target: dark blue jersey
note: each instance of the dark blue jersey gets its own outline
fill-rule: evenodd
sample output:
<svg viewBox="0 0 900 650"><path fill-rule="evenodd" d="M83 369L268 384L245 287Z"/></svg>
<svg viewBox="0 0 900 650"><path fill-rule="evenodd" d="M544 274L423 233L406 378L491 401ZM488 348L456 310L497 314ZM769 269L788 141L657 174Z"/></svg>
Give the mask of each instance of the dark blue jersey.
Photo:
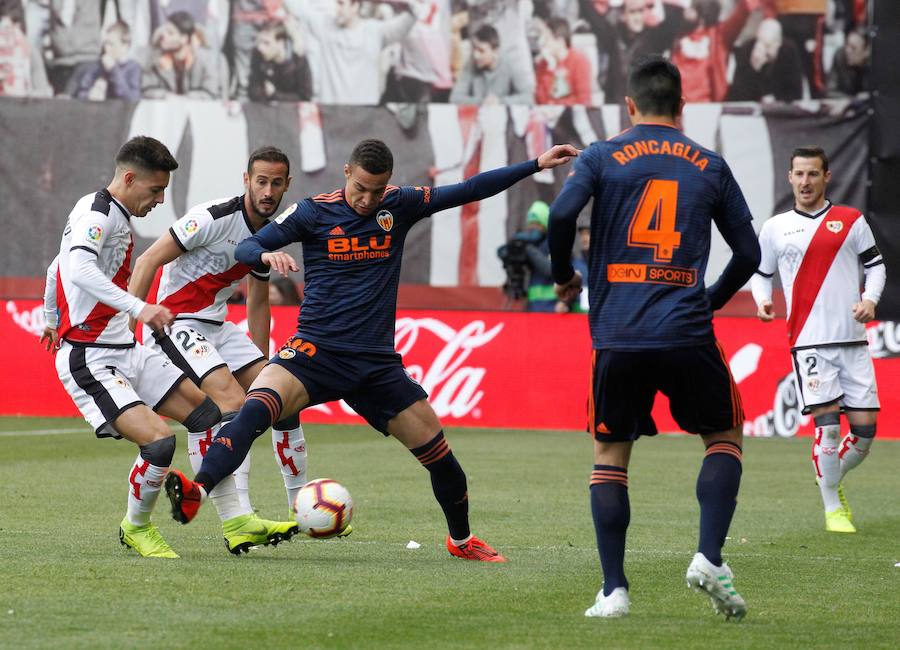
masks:
<svg viewBox="0 0 900 650"><path fill-rule="evenodd" d="M752 216L738 185L722 157L689 139L675 127L647 123L638 125L605 142L594 143L581 154L551 212L551 241L555 279L564 283L572 274L568 259L571 248L559 235L560 230L574 229L574 220L581 207L593 196L588 278L591 333L595 349L634 350L698 345L713 340L712 310L703 280L709 255L712 222L728 237L749 227Z"/></svg>
<svg viewBox="0 0 900 650"><path fill-rule="evenodd" d="M369 216L358 215L346 201L342 190L305 199L290 207L276 219L239 245L235 253L237 260L259 269L261 253L276 250L292 242L302 242L305 279L305 289L299 317L297 335L325 349L377 352L393 352L397 297L403 248L407 234L414 224L435 212L492 196L538 170L535 160L476 175L460 184L437 187L403 187L389 186L379 207Z"/></svg>

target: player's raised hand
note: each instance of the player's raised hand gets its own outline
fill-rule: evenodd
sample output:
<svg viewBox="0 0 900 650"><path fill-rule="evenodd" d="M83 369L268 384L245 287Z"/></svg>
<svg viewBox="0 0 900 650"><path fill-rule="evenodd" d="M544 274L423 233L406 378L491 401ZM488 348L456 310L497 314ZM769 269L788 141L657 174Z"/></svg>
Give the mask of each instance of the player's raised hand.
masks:
<svg viewBox="0 0 900 650"><path fill-rule="evenodd" d="M771 322L775 317L775 315L773 303L769 300L763 300L758 306L757 317L763 322Z"/></svg>
<svg viewBox="0 0 900 650"><path fill-rule="evenodd" d="M155 331L161 332L174 321L174 316L170 310L162 305L146 304L138 316L138 320L148 325Z"/></svg>
<svg viewBox="0 0 900 650"><path fill-rule="evenodd" d="M564 144L560 145L556 145L542 154L538 158L538 166L542 169L547 169L556 167L568 163L580 154L580 150L569 144Z"/></svg>
<svg viewBox="0 0 900 650"><path fill-rule="evenodd" d="M48 326L44 328L40 341L45 347L46 351L55 352L59 347L59 343L58 330Z"/></svg>
<svg viewBox="0 0 900 650"><path fill-rule="evenodd" d="M289 254L281 252L266 252L261 255L262 263L268 265L272 269L277 271L282 275L286 277L290 271L299 271L299 267L294 259Z"/></svg>
<svg viewBox="0 0 900 650"><path fill-rule="evenodd" d="M875 318L875 309L876 305L872 300L864 299L853 305L852 310L853 316L855 320L861 323L865 323L869 322Z"/></svg>
<svg viewBox="0 0 900 650"><path fill-rule="evenodd" d="M583 279L581 273L576 270L570 280L564 284L554 284L555 292L560 301L567 303L572 303L578 297L582 290Z"/></svg>

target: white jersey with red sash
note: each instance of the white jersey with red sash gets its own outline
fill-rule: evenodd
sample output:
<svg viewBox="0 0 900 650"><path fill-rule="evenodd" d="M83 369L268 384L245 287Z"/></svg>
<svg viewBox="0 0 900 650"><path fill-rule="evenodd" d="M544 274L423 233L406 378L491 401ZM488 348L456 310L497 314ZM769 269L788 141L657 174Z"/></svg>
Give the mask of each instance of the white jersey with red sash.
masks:
<svg viewBox="0 0 900 650"><path fill-rule="evenodd" d="M883 263L871 230L862 214L854 208L828 204L815 215L793 210L773 216L764 225L760 234L762 257L758 273L769 278L778 270L785 295L789 341L792 348L799 348L852 343L866 343L865 326L853 319L852 306L861 300L861 288L864 268Z"/></svg>

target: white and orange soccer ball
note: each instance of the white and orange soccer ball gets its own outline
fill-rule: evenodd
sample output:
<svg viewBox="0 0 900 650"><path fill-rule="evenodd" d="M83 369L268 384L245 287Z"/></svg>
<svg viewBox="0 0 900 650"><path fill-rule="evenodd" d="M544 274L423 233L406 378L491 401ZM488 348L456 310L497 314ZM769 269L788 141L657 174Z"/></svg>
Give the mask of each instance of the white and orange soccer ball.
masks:
<svg viewBox="0 0 900 650"><path fill-rule="evenodd" d="M323 478L308 482L300 489L293 504L293 508L300 532L315 538L326 538L335 536L342 532L351 521L353 510L353 502L349 491L342 485L334 480Z"/></svg>

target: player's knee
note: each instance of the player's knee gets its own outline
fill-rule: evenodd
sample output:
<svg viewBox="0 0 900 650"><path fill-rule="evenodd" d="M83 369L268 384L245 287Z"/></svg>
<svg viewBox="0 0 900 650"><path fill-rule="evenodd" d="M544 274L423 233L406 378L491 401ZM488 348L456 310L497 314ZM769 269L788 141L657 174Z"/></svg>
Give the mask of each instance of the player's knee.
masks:
<svg viewBox="0 0 900 650"><path fill-rule="evenodd" d="M850 429L851 435L861 438L871 439L875 437L876 433L876 423L871 424L859 424L855 425L851 424Z"/></svg>
<svg viewBox="0 0 900 650"><path fill-rule="evenodd" d="M170 467L173 458L176 446L176 441L175 436L170 433L167 437L161 438L147 444L140 446L140 457L152 465L159 467Z"/></svg>
<svg viewBox="0 0 900 650"><path fill-rule="evenodd" d="M267 388L259 388L249 391L240 412L241 416L249 417L253 420L254 428L264 430L280 419L282 401L280 396L275 390Z"/></svg>
<svg viewBox="0 0 900 650"><path fill-rule="evenodd" d="M829 411L827 412L821 413L814 416L814 422L816 427L825 427L829 426L840 425L840 411Z"/></svg>
<svg viewBox="0 0 900 650"><path fill-rule="evenodd" d="M222 413L218 406L207 396L202 403L183 420L182 424L186 427L188 431L204 431L211 428L220 422L222 418Z"/></svg>
<svg viewBox="0 0 900 650"><path fill-rule="evenodd" d="M273 423L272 428L278 431L291 431L300 427L299 412L284 418L283 417L280 421Z"/></svg>

